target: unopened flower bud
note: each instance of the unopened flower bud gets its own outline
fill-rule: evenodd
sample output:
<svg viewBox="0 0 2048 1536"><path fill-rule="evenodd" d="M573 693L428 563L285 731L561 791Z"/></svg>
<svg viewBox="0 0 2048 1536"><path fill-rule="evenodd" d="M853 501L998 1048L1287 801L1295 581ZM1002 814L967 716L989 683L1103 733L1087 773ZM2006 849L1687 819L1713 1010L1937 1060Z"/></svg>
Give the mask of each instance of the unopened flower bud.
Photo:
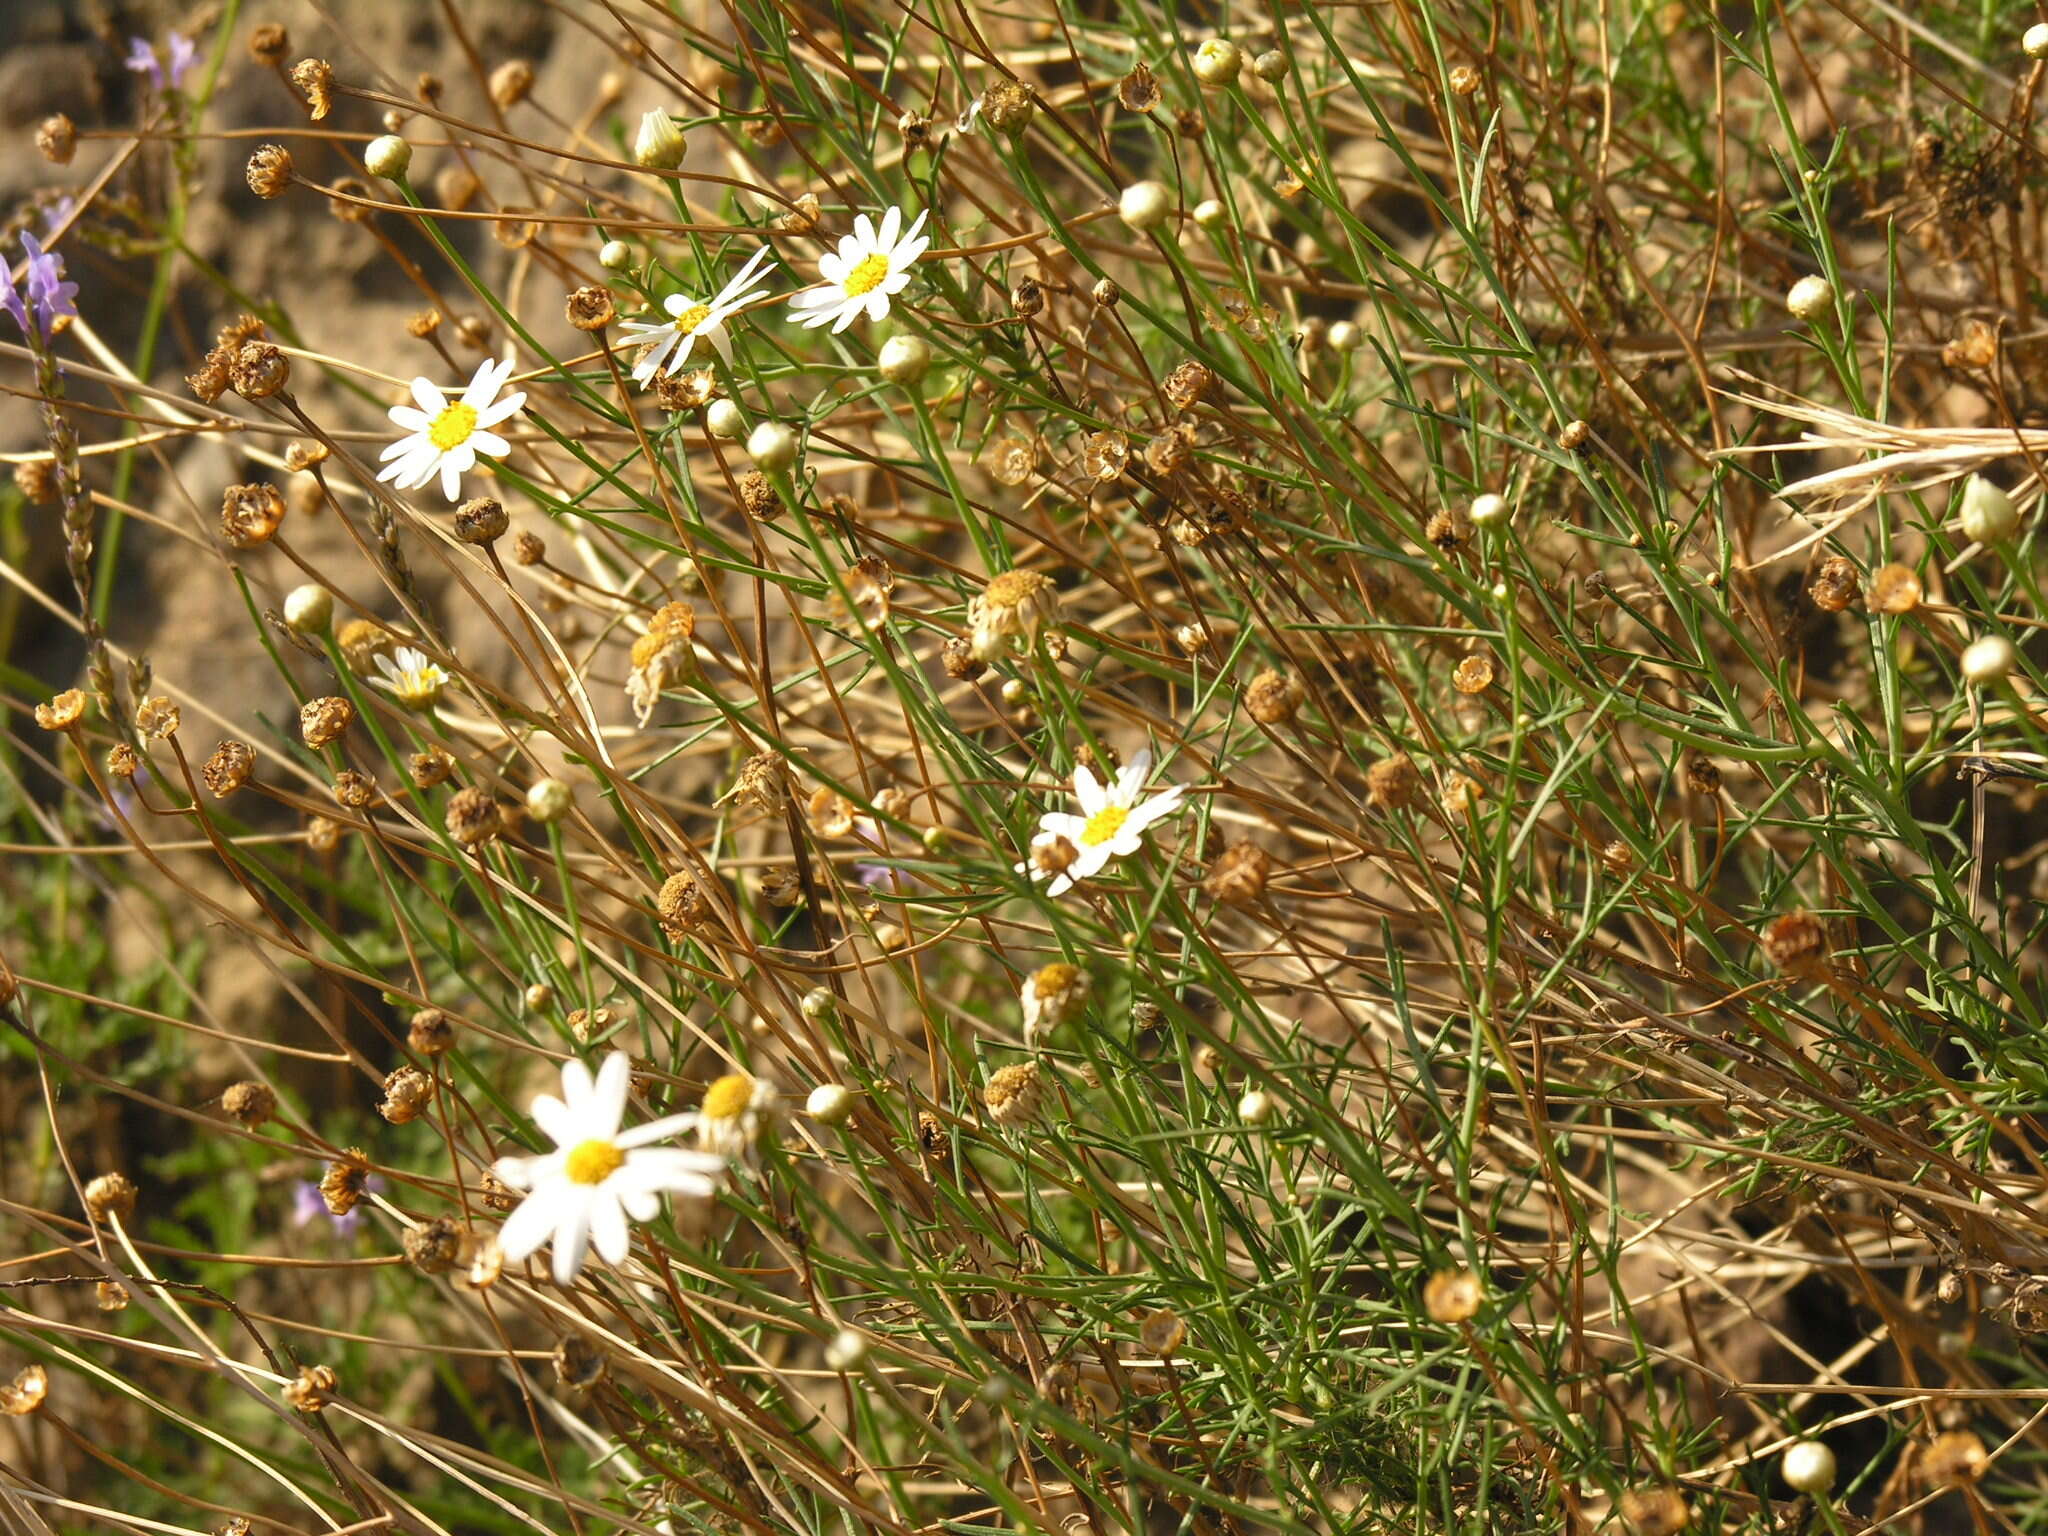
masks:
<svg viewBox="0 0 2048 1536"><path fill-rule="evenodd" d="M1242 50L1235 43L1223 38L1211 38L1204 41L1196 51L1192 64L1193 72L1203 86L1213 89L1227 88L1236 82L1243 64Z"/></svg>
<svg viewBox="0 0 2048 1536"><path fill-rule="evenodd" d="M608 241L600 248L598 259L601 266L610 271L619 271L629 266L632 261L632 249L624 240L613 239Z"/></svg>
<svg viewBox="0 0 2048 1536"><path fill-rule="evenodd" d="M683 132L666 111L658 109L644 113L640 123L633 148L633 159L640 167L657 170L673 170L679 166L684 156L686 146Z"/></svg>
<svg viewBox="0 0 2048 1536"><path fill-rule="evenodd" d="M1809 275L1799 279L1788 292L1785 303L1788 311L1798 319L1811 320L1826 312L1833 304L1835 296L1833 287L1826 278L1818 275Z"/></svg>
<svg viewBox="0 0 2048 1536"><path fill-rule="evenodd" d="M1148 180L1136 183L1124 189L1119 197L1119 215L1131 229L1147 232L1164 224L1171 208L1171 194L1163 184L1157 181Z"/></svg>
<svg viewBox="0 0 2048 1536"><path fill-rule="evenodd" d="M796 461L796 437L788 427L777 421L764 421L755 427L747 439L746 450L750 460L766 473L782 473L788 471Z"/></svg>
<svg viewBox="0 0 2048 1536"><path fill-rule="evenodd" d="M826 1083L814 1088L807 1098L805 1108L807 1114L822 1124L835 1127L845 1124L851 1116L854 1106L854 1095L846 1086L835 1083Z"/></svg>
<svg viewBox="0 0 2048 1536"><path fill-rule="evenodd" d="M406 175L411 162L412 150L408 141L395 134L387 134L371 141L364 151L365 168L373 175L386 180L397 181Z"/></svg>
<svg viewBox="0 0 2048 1536"><path fill-rule="evenodd" d="M920 383L930 368L932 357L930 347L916 336L900 335L891 338L881 348L878 358L878 370L884 379L894 384L908 388Z"/></svg>
<svg viewBox="0 0 2048 1536"><path fill-rule="evenodd" d="M568 815L574 804L574 793L572 787L561 779L549 777L539 780L528 789L525 801L528 817L542 825L550 825L558 822Z"/></svg>
<svg viewBox="0 0 2048 1536"><path fill-rule="evenodd" d="M282 610L285 625L297 634L311 636L325 633L331 624L334 604L333 594L326 588L310 582L294 588L285 598Z"/></svg>
<svg viewBox="0 0 2048 1536"><path fill-rule="evenodd" d="M1981 687L1993 686L2004 680L2017 664L2017 654L2012 644L2002 636L1986 635L1971 643L1962 654L1960 665L1965 682Z"/></svg>
<svg viewBox="0 0 2048 1536"><path fill-rule="evenodd" d="M1972 475L1964 487L1960 509L1960 522L1964 535L1974 542L1985 544L1997 543L2011 536L2018 526L2018 514L2006 492L1981 476Z"/></svg>

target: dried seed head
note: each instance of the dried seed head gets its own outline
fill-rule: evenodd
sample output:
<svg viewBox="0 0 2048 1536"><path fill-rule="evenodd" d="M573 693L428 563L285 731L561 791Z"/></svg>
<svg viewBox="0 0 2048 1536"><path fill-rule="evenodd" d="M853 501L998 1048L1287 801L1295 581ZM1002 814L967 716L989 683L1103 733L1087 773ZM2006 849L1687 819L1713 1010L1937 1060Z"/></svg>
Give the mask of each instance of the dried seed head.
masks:
<svg viewBox="0 0 2048 1536"><path fill-rule="evenodd" d="M1001 1068L992 1074L981 1095L991 1122L1006 1129L1018 1129L1035 1120L1042 1106L1045 1092L1037 1062L1026 1061Z"/></svg>
<svg viewBox="0 0 2048 1536"><path fill-rule="evenodd" d="M1942 355L1944 365L1953 368L1967 370L1988 370L1996 363L1998 355L1998 338L1995 329L1979 318L1966 319L1960 333L1944 345Z"/></svg>
<svg viewBox="0 0 2048 1536"><path fill-rule="evenodd" d="M392 1124L405 1124L417 1119L432 1097L432 1078L413 1066L401 1066L388 1074L383 1083L384 1096L379 1105L379 1113Z"/></svg>
<svg viewBox="0 0 2048 1536"><path fill-rule="evenodd" d="M1041 832L1033 837L1029 850L1029 861L1036 876L1041 879L1052 879L1066 872L1079 858L1079 850L1071 840L1060 834Z"/></svg>
<svg viewBox="0 0 2048 1536"><path fill-rule="evenodd" d="M415 785L421 788L431 788L447 782L453 775L455 764L453 757L443 748L437 746L425 749L412 755L409 761L409 772Z"/></svg>
<svg viewBox="0 0 2048 1536"><path fill-rule="evenodd" d="M609 1035L622 1021L621 1016L609 1007L601 1006L594 1008L578 1008L570 1010L566 1017L566 1023L572 1035L581 1045L588 1046Z"/></svg>
<svg viewBox="0 0 2048 1536"><path fill-rule="evenodd" d="M1162 1358L1171 1358L1184 1346L1187 1334L1185 1322L1176 1312L1168 1308L1161 1308L1148 1312L1139 1322L1139 1342L1146 1351Z"/></svg>
<svg viewBox="0 0 2048 1536"><path fill-rule="evenodd" d="M251 31L248 47L251 57L260 64L273 69L281 68L290 51L290 39L286 27L279 22L261 23Z"/></svg>
<svg viewBox="0 0 2048 1536"><path fill-rule="evenodd" d="M572 291L566 300L566 317L572 328L588 333L600 331L610 325L616 317L615 302L609 289L600 285L584 285Z"/></svg>
<svg viewBox="0 0 2048 1536"><path fill-rule="evenodd" d="M556 1375L562 1385L574 1392L587 1391L605 1379L609 1371L609 1361L606 1353L580 1334L572 1334L562 1340L556 1349L553 1362Z"/></svg>
<svg viewBox="0 0 2048 1536"><path fill-rule="evenodd" d="M1456 509L1442 508L1434 513L1425 525L1425 536L1428 542L1447 553L1454 553L1465 548L1471 541L1473 525L1468 515Z"/></svg>
<svg viewBox="0 0 2048 1536"><path fill-rule="evenodd" d="M345 1150L324 1172L318 1186L324 1203L331 1215L345 1216L355 1208L365 1188L369 1171L366 1156L360 1148L352 1147Z"/></svg>
<svg viewBox="0 0 2048 1536"><path fill-rule="evenodd" d="M485 547L500 538L508 529L509 517L501 502L494 497L481 496L462 503L454 517L454 531L461 542Z"/></svg>
<svg viewBox="0 0 2048 1536"><path fill-rule="evenodd" d="M313 121L323 120L332 109L333 71L325 59L307 58L294 65L290 72L290 80L301 96Z"/></svg>
<svg viewBox="0 0 2048 1536"><path fill-rule="evenodd" d="M1686 759L1683 772L1686 788L1693 794L1704 796L1716 795L1721 788L1722 778L1719 768L1712 760L1700 754L1693 754Z"/></svg>
<svg viewBox="0 0 2048 1536"><path fill-rule="evenodd" d="M530 62L517 58L508 60L496 68L489 78L488 88L491 101L502 110L509 109L525 99L531 93L535 80L535 70Z"/></svg>
<svg viewBox="0 0 2048 1536"><path fill-rule="evenodd" d="M1269 669L1256 676L1244 692L1243 699L1246 710L1253 720L1263 724L1282 724L1294 719L1305 697L1305 689L1299 678Z"/></svg>
<svg viewBox="0 0 2048 1536"><path fill-rule="evenodd" d="M1403 809L1413 804L1421 786L1421 776L1412 759L1405 754L1397 754L1375 762L1367 771L1368 801L1374 808L1384 810Z"/></svg>
<svg viewBox="0 0 2048 1536"><path fill-rule="evenodd" d="M475 847L497 838L505 830L502 807L486 789L470 787L459 790L451 796L445 811L445 826L450 836L463 847Z"/></svg>
<svg viewBox="0 0 2048 1536"><path fill-rule="evenodd" d="M96 1284L95 1293L96 1305L100 1311L111 1313L123 1310L129 1305L130 1297L126 1287L118 1282L102 1280ZM242 1522L245 1529L236 1536L248 1536L247 1522ZM228 1536L225 1526L220 1536Z"/></svg>
<svg viewBox="0 0 2048 1536"><path fill-rule="evenodd" d="M1036 279L1027 277L1019 281L1012 289L1010 295L1010 307L1014 316L1024 319L1033 318L1044 310L1044 289Z"/></svg>
<svg viewBox="0 0 2048 1536"><path fill-rule="evenodd" d="M275 1115L278 1101L275 1092L267 1085L258 1081L246 1080L230 1085L222 1094L221 1103L224 1111L244 1127L252 1129L265 1123Z"/></svg>
<svg viewBox="0 0 2048 1536"><path fill-rule="evenodd" d="M324 855L333 853L341 844L345 830L343 824L332 818L316 815L308 817L305 826L305 838L307 847L314 853Z"/></svg>
<svg viewBox="0 0 2048 1536"><path fill-rule="evenodd" d="M751 519L762 520L774 518L783 511L783 505L772 482L767 475L757 470L749 470L742 474L736 482L740 506Z"/></svg>
<svg viewBox="0 0 2048 1536"><path fill-rule="evenodd" d="M941 664L948 677L960 681L971 681L986 672L988 665L974 655L970 637L956 636L945 640L941 650Z"/></svg>
<svg viewBox="0 0 2048 1536"><path fill-rule="evenodd" d="M67 116L59 112L46 118L39 124L35 137L36 147L45 159L59 166L70 164L75 155L77 139L75 123Z"/></svg>
<svg viewBox="0 0 2048 1536"><path fill-rule="evenodd" d="M299 716L302 739L309 748L321 749L339 739L353 722L355 711L353 703L345 696L322 696L309 701L301 708Z"/></svg>
<svg viewBox="0 0 2048 1536"><path fill-rule="evenodd" d="M1265 890L1271 867L1271 857L1260 845L1240 841L1225 851L1210 868L1203 881L1203 891L1216 902L1232 906L1249 906L1259 901Z"/></svg>
<svg viewBox="0 0 2048 1536"><path fill-rule="evenodd" d="M996 132L1006 137L1015 138L1028 128L1036 112L1036 100L1031 88L1014 79L998 79L985 88L979 100L980 118Z"/></svg>
<svg viewBox="0 0 2048 1536"><path fill-rule="evenodd" d="M35 706L34 717L38 726L47 731L68 730L82 720L86 707L86 695L80 689L69 689L59 693L47 702Z"/></svg>
<svg viewBox="0 0 2048 1536"><path fill-rule="evenodd" d="M820 838L841 838L851 834L856 824L857 810L850 799L828 784L813 791L808 800L806 818L813 833Z"/></svg>
<svg viewBox="0 0 2048 1536"><path fill-rule="evenodd" d="M787 867L777 867L760 872L756 879L755 887L761 898L770 905L782 909L792 909L804 903L804 892L801 879L794 869Z"/></svg>
<svg viewBox="0 0 2048 1536"><path fill-rule="evenodd" d="M1037 643L1042 631L1060 621L1059 591L1045 574L1029 570L1012 570L997 574L969 604L970 640L973 653L979 660L992 661L1009 652L1029 653Z"/></svg>
<svg viewBox="0 0 2048 1536"><path fill-rule="evenodd" d="M295 441L287 447L285 454L285 467L289 472L305 472L326 461L330 455L330 450L325 443Z"/></svg>
<svg viewBox="0 0 2048 1536"><path fill-rule="evenodd" d="M1098 308L1113 308L1121 302L1122 288L1112 279L1105 277L1098 280L1090 289L1091 302Z"/></svg>
<svg viewBox="0 0 2048 1536"><path fill-rule="evenodd" d="M772 752L762 752L750 756L743 765L730 795L743 806L765 814L779 815L790 803L789 773L785 759Z"/></svg>
<svg viewBox="0 0 2048 1536"><path fill-rule="evenodd" d="M1460 97L1469 97L1477 92L1481 83L1481 77L1478 70L1469 65L1460 64L1449 70L1448 83L1453 94Z"/></svg>
<svg viewBox="0 0 2048 1536"><path fill-rule="evenodd" d="M1627 1490L1620 1499L1620 1511L1624 1524L1637 1536L1678 1536L1687 1526L1691 1517L1688 1505L1677 1489L1669 1487Z"/></svg>
<svg viewBox="0 0 2048 1536"><path fill-rule="evenodd" d="M1569 453L1581 453L1591 445L1592 429L1584 419L1574 419L1566 424L1559 432L1557 440L1559 446Z"/></svg>
<svg viewBox="0 0 2048 1536"><path fill-rule="evenodd" d="M17 1373L10 1382L0 1383L0 1415L23 1417L35 1412L46 1398L48 1387L47 1368L39 1364L32 1364Z"/></svg>
<svg viewBox="0 0 2048 1536"><path fill-rule="evenodd" d="M406 1260L423 1275L436 1276L449 1273L454 1267L462 1251L462 1231L454 1220L444 1217L409 1228L402 1237L402 1247Z"/></svg>
<svg viewBox="0 0 2048 1536"><path fill-rule="evenodd" d="M212 404L228 391L232 381L233 348L217 346L206 355L199 368L187 376L187 385L202 403Z"/></svg>
<svg viewBox="0 0 2048 1536"><path fill-rule="evenodd" d="M45 505L55 501L59 488L59 477L54 459L36 458L17 463L13 469L13 479L17 488L31 504Z"/></svg>
<svg viewBox="0 0 2048 1536"><path fill-rule="evenodd" d="M1178 410L1187 411L1210 395L1214 382L1214 374L1207 366L1197 361L1189 360L1178 365L1168 374L1162 385L1162 391L1168 402Z"/></svg>
<svg viewBox="0 0 2048 1536"><path fill-rule="evenodd" d="M250 400L274 396L285 388L290 378L290 363L282 350L272 343L252 340L244 342L234 354L230 369L230 382L235 392Z"/></svg>
<svg viewBox="0 0 2048 1536"><path fill-rule="evenodd" d="M339 805L352 810L362 810L374 805L381 798L374 779L356 770L344 770L337 774L332 786L332 794Z"/></svg>
<svg viewBox="0 0 2048 1536"><path fill-rule="evenodd" d="M1954 1487L1972 1483L1979 1479L1988 1464L1988 1455L1979 1437L1968 1429L1957 1429L1940 1434L1923 1449L1917 1461L1917 1472L1926 1484L1935 1487Z"/></svg>
<svg viewBox="0 0 2048 1536"><path fill-rule="evenodd" d="M239 549L254 548L270 540L279 529L286 513L285 500L277 488L267 483L230 485L224 490L220 518L221 533L227 544Z"/></svg>
<svg viewBox="0 0 2048 1536"><path fill-rule="evenodd" d="M1135 112L1149 112L1160 103L1162 94L1154 73L1144 61L1140 60L1120 81L1117 93L1119 104L1124 110Z"/></svg>
<svg viewBox="0 0 2048 1536"><path fill-rule="evenodd" d="M96 1221L117 1217L124 1221L132 1217L136 1208L138 1196L137 1186L124 1173L112 1172L97 1176L84 1186L83 1197L86 1210Z"/></svg>
<svg viewBox="0 0 2048 1536"><path fill-rule="evenodd" d="M209 792L217 799L226 798L244 786L252 774L255 763L254 751L247 743L231 740L220 744L203 766L201 777Z"/></svg>
<svg viewBox="0 0 2048 1536"><path fill-rule="evenodd" d="M1790 976L1808 978L1824 974L1828 964L1829 950L1825 926L1821 920L1810 912L1798 911L1781 915L1768 924L1762 935L1762 946L1766 959L1779 971Z"/></svg>
<svg viewBox="0 0 2048 1536"><path fill-rule="evenodd" d="M1860 582L1854 564L1843 556L1830 556L1821 566L1809 584L1808 593L1816 607L1826 612L1840 612L1852 605L1860 594Z"/></svg>
<svg viewBox="0 0 2048 1536"><path fill-rule="evenodd" d="M444 1010L437 1007L430 1007L416 1012L411 1019L407 1040L408 1046L415 1054L432 1057L444 1054L452 1048L455 1038L455 1019Z"/></svg>
<svg viewBox="0 0 2048 1536"><path fill-rule="evenodd" d="M695 876L686 872L679 872L668 877L660 888L655 903L659 925L670 938L680 941L705 923L711 916L711 905Z"/></svg>
<svg viewBox="0 0 2048 1536"><path fill-rule="evenodd" d="M1182 471L1192 459L1192 444L1189 433L1181 426L1169 429L1155 437L1147 445L1144 455L1148 467L1157 475L1170 476Z"/></svg>
<svg viewBox="0 0 2048 1536"><path fill-rule="evenodd" d="M117 743L108 749L105 762L108 772L117 778L130 779L140 770L141 762L139 755L133 747L126 743Z"/></svg>
<svg viewBox="0 0 2048 1536"><path fill-rule="evenodd" d="M343 622L336 634L336 642L351 670L359 674L367 675L376 671L376 659L381 655L391 655L397 647L397 637L382 625L371 619L359 618Z"/></svg>
<svg viewBox="0 0 2048 1536"><path fill-rule="evenodd" d="M282 1396L289 1406L302 1413L315 1413L325 1408L332 1399L338 1387L338 1377L331 1367L322 1364L301 1367L297 1378L282 1389Z"/></svg>
<svg viewBox="0 0 2048 1536"><path fill-rule="evenodd" d="M1432 1321L1442 1324L1454 1324L1469 1321L1478 1311L1485 1295L1480 1278L1468 1269L1452 1268L1434 1272L1424 1286L1423 1297L1425 1312Z"/></svg>
<svg viewBox="0 0 2048 1536"><path fill-rule="evenodd" d="M167 739L177 733L181 724L181 711L173 701L164 696L154 696L143 700L136 710L135 722L138 733L152 740Z"/></svg>
<svg viewBox="0 0 2048 1536"><path fill-rule="evenodd" d="M522 566L531 566L543 562L546 554L544 541L530 531L522 531L514 540L514 562Z"/></svg>

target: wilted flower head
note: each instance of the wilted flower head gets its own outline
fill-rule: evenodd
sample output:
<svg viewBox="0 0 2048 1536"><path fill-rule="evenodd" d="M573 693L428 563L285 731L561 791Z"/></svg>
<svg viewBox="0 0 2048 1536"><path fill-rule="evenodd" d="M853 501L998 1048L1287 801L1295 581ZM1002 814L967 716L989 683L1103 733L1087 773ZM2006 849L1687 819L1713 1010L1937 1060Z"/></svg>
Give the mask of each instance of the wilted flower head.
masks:
<svg viewBox="0 0 2048 1536"><path fill-rule="evenodd" d="M969 603L972 654L981 661L993 661L1009 650L1028 651L1046 626L1059 622L1059 595L1051 580L1038 571L1018 569L999 573Z"/></svg>

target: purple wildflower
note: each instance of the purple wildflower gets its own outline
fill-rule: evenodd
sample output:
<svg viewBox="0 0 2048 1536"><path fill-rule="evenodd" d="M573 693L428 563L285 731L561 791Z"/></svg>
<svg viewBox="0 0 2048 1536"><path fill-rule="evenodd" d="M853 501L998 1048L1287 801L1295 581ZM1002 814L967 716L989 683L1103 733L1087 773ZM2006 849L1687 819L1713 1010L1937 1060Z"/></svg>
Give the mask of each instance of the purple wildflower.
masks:
<svg viewBox="0 0 2048 1536"><path fill-rule="evenodd" d="M47 240L70 219L76 205L75 197L64 195L51 204L44 210L43 221L43 238Z"/></svg>
<svg viewBox="0 0 2048 1536"><path fill-rule="evenodd" d="M185 76L196 62L198 57L196 46L191 39L182 34L174 32L169 35L167 72L169 85L173 89L180 89Z"/></svg>
<svg viewBox="0 0 2048 1536"><path fill-rule="evenodd" d="M31 320L23 301L13 282L11 274L0 271L0 296L0 308L12 317L25 336L31 335Z"/></svg>
<svg viewBox="0 0 2048 1536"><path fill-rule="evenodd" d="M146 76L155 91L179 89L186 74L197 60L197 46L184 35L173 32L168 37L168 71L151 44L141 36L131 37L128 54L124 61L126 69Z"/></svg>
<svg viewBox="0 0 2048 1536"><path fill-rule="evenodd" d="M154 49L147 40L139 36L130 38L129 52L124 61L125 67L131 71L146 75L155 90L162 91L164 83L162 67Z"/></svg>
<svg viewBox="0 0 2048 1536"><path fill-rule="evenodd" d="M48 336L59 316L76 317L75 297L78 291L77 283L64 281L64 259L56 252L46 252L35 235L24 232L20 238L28 258L25 275L25 286L28 302L33 306L40 333Z"/></svg>

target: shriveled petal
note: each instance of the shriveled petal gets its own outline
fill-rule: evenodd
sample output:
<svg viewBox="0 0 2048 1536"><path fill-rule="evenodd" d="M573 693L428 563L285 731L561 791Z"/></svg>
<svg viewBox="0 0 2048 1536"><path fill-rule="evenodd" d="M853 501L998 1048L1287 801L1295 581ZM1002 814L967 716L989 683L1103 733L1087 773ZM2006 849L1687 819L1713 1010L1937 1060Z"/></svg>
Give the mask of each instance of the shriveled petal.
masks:
<svg viewBox="0 0 2048 1536"><path fill-rule="evenodd" d="M597 1252L610 1264L617 1265L624 1261L630 1249L630 1235L626 1217L616 1193L607 1183L594 1191L588 1203L591 1241Z"/></svg>
<svg viewBox="0 0 2048 1536"><path fill-rule="evenodd" d="M575 1196L563 1181L553 1181L536 1188L509 1216L499 1230L498 1240L506 1262L518 1263L530 1256L555 1232L566 1205Z"/></svg>

